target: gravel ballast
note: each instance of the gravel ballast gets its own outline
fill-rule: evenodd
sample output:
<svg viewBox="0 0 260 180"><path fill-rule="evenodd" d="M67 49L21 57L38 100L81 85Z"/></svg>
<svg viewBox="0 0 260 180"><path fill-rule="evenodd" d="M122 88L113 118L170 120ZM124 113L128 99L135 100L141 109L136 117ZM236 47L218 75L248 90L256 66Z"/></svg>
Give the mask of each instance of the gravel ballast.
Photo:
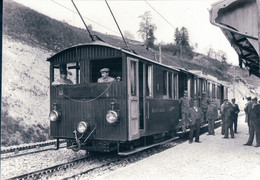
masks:
<svg viewBox="0 0 260 180"><path fill-rule="evenodd" d="M260 148L255 148L255 140L252 146L242 146L248 140L248 127L244 120L245 116L239 116L238 123L238 134L235 134L235 138L223 139L220 133L221 127L215 130L216 136L210 136L205 134L200 136L201 143L195 143L189 144L188 141L171 149L167 150L145 159L138 162L105 174L95 178L98 179L114 180L117 179L143 179L141 180L150 179L208 179L226 179L233 180L241 179L260 180Z"/></svg>

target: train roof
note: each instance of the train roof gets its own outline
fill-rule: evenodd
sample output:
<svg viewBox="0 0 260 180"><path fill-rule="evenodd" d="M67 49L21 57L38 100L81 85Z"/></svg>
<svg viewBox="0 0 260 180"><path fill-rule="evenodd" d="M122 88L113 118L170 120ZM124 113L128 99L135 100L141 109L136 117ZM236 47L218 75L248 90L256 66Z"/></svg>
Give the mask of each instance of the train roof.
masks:
<svg viewBox="0 0 260 180"><path fill-rule="evenodd" d="M54 58L55 57L60 55L68 51L77 47L86 46L101 46L118 50L137 58L142 59L149 62L168 68L172 69L176 71L180 71L180 68L178 67L167 65L160 63L156 61L152 60L149 58L139 55L134 52L130 52L129 50L124 49L120 47L117 47L105 42L99 41L92 41L94 42L83 43L85 44L80 44L70 47L59 52L55 54L51 57L46 60L52 62Z"/></svg>
<svg viewBox="0 0 260 180"><path fill-rule="evenodd" d="M260 78L259 46L260 42L259 37L259 33L260 26L256 23L260 21L260 15L257 13L260 8L260 4L255 0L221 0L211 5L213 6L210 12L210 22L214 25L220 28L230 43L237 53L239 58L239 64L242 69L242 63L249 70L249 74L253 74Z"/></svg>

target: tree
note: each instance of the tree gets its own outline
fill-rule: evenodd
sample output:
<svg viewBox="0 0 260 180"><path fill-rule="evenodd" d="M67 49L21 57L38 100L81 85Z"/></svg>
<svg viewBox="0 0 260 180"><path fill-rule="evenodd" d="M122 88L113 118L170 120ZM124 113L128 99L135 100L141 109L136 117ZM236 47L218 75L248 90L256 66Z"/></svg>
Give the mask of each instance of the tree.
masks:
<svg viewBox="0 0 260 180"><path fill-rule="evenodd" d="M178 28L175 29L174 40L175 41L174 54L185 55L193 56L193 54L192 49L193 49L190 45L189 38L189 34L187 28L183 27L179 30Z"/></svg>
<svg viewBox="0 0 260 180"><path fill-rule="evenodd" d="M134 35L129 31L124 31L124 37L127 39L132 39L133 40L134 39Z"/></svg>
<svg viewBox="0 0 260 180"><path fill-rule="evenodd" d="M139 16L140 19L141 17L141 22L139 24L139 28L138 32L140 36L141 36L147 47L154 47L154 43L155 39L154 32L157 28L155 24L152 24L152 17L150 11L146 11L144 14Z"/></svg>

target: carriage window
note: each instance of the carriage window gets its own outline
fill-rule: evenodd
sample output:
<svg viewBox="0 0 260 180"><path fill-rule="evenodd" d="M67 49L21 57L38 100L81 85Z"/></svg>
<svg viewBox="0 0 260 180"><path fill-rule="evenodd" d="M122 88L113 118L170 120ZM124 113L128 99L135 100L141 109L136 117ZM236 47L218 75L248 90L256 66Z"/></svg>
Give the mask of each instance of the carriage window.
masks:
<svg viewBox="0 0 260 180"><path fill-rule="evenodd" d="M173 96L174 94L174 99L178 99L178 75L176 74L174 74L174 80L173 84L174 82L173 86L174 84L173 90L174 88L174 92Z"/></svg>
<svg viewBox="0 0 260 180"><path fill-rule="evenodd" d="M163 95L166 96L167 94L167 76L168 72L167 71L163 71Z"/></svg>
<svg viewBox="0 0 260 180"><path fill-rule="evenodd" d="M195 79L194 82L194 96L198 95L197 94L197 79Z"/></svg>
<svg viewBox="0 0 260 180"><path fill-rule="evenodd" d="M172 89L172 85L173 85L172 81L173 81L172 77L172 73L168 73L168 86L169 98L172 98L173 97L172 93L173 95Z"/></svg>
<svg viewBox="0 0 260 180"><path fill-rule="evenodd" d="M212 84L212 98L216 98L215 88L215 84Z"/></svg>
<svg viewBox="0 0 260 180"><path fill-rule="evenodd" d="M145 66L146 70L145 73L146 71L145 77L146 75L146 96L147 96L151 97L152 95L152 67L151 65L147 65Z"/></svg>
<svg viewBox="0 0 260 180"><path fill-rule="evenodd" d="M78 84L79 82L80 69L79 68L79 63L67 63L69 64L64 64L54 65L54 78L53 76L54 82L53 80L52 85L67 85Z"/></svg>
<svg viewBox="0 0 260 180"><path fill-rule="evenodd" d="M137 76L136 78L137 72L137 66L135 61L131 61L130 68L130 77L131 77L130 81L131 91L131 95L137 95Z"/></svg>
<svg viewBox="0 0 260 180"><path fill-rule="evenodd" d="M209 92L213 91L209 88L211 88L210 83L208 81L207 90L207 94L210 99L210 95L211 93Z"/></svg>
<svg viewBox="0 0 260 180"><path fill-rule="evenodd" d="M122 73L122 62L121 58L114 58L110 59L106 59L92 60L90 62L90 82L94 83L97 82L100 77L101 79L101 74L100 70L105 68L110 70L109 71L108 76L112 78L110 79L114 79L118 81L122 81L123 80ZM87 78L87 74L86 73L85 78Z"/></svg>

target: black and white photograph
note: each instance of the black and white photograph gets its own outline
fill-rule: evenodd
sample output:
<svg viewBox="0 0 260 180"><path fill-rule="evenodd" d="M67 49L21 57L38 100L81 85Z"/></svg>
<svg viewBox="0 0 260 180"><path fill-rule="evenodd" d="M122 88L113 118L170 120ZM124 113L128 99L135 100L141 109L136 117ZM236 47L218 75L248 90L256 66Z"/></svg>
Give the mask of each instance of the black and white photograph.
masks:
<svg viewBox="0 0 260 180"><path fill-rule="evenodd" d="M91 180L211 180L260 180L260 0L2 0L1 5L2 16L1 51L1 142L0 180L10 179Z"/></svg>

